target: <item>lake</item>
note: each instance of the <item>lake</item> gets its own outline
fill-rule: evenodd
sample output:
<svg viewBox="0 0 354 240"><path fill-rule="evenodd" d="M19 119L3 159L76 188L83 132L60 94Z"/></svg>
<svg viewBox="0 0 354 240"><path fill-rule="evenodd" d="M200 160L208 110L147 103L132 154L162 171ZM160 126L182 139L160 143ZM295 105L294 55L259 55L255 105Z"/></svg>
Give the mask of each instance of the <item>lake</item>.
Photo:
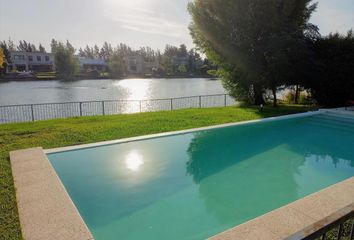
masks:
<svg viewBox="0 0 354 240"><path fill-rule="evenodd" d="M225 91L220 80L216 80L204 78L180 78L172 79L147 79L99 80L87 80L65 81L56 80L46 81L20 81L0 82L0 105L27 104L80 101L87 101L119 99L140 100L147 99L170 98L200 95L219 94L223 94Z"/></svg>

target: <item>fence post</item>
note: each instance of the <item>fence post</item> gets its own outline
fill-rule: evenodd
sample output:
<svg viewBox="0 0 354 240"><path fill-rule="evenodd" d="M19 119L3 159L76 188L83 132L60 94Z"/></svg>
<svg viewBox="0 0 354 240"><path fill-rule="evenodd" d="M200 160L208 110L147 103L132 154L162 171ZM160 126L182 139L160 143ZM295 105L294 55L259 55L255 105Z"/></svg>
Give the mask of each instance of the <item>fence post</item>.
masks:
<svg viewBox="0 0 354 240"><path fill-rule="evenodd" d="M202 108L201 101L201 96L199 96L199 108Z"/></svg>
<svg viewBox="0 0 354 240"><path fill-rule="evenodd" d="M170 101L171 108L171 112L173 109L173 98L171 98L171 103Z"/></svg>
<svg viewBox="0 0 354 240"><path fill-rule="evenodd" d="M105 108L104 101L102 101L102 109L103 117L105 114Z"/></svg>
<svg viewBox="0 0 354 240"><path fill-rule="evenodd" d="M80 116L82 116L82 102L80 102L79 105L80 112Z"/></svg>
<svg viewBox="0 0 354 240"><path fill-rule="evenodd" d="M35 121L34 114L33 104L31 104L31 112L32 122L34 122Z"/></svg>
<svg viewBox="0 0 354 240"><path fill-rule="evenodd" d="M140 114L142 111L142 100L140 100L139 102Z"/></svg>
<svg viewBox="0 0 354 240"><path fill-rule="evenodd" d="M227 105L227 94L225 94L224 97L224 104L226 108Z"/></svg>

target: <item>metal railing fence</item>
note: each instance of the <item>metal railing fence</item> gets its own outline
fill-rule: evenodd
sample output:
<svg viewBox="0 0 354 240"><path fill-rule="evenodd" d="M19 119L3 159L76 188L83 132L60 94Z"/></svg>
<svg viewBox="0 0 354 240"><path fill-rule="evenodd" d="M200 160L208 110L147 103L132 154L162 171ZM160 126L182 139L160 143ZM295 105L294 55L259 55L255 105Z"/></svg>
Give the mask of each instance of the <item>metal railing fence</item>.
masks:
<svg viewBox="0 0 354 240"><path fill-rule="evenodd" d="M219 94L215 95L207 95L184 97L164 99L136 100L114 100L92 101L71 102L57 103L44 103L38 104L16 105L0 106L0 124L22 122L31 122L45 120L64 118L86 116L110 115L160 111L168 111L191 108L199 108L222 107L231 106L236 104L236 102L233 98L226 94Z"/></svg>
<svg viewBox="0 0 354 240"><path fill-rule="evenodd" d="M303 240L354 240L354 211L353 211L346 215L320 229L314 233L302 239Z"/></svg>

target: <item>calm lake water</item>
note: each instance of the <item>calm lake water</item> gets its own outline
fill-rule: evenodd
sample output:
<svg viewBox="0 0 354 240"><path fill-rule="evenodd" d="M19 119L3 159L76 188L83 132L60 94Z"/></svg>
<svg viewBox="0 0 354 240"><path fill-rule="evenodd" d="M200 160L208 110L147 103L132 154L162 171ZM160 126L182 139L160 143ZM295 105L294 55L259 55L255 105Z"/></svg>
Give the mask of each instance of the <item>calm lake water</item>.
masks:
<svg viewBox="0 0 354 240"><path fill-rule="evenodd" d="M99 100L122 99L138 100L145 99L168 98L190 96L198 95L219 94L225 93L220 80L215 80L203 78L185 79L134 79L112 80L89 80L67 81L34 81L0 82L0 105L27 104L61 102Z"/></svg>

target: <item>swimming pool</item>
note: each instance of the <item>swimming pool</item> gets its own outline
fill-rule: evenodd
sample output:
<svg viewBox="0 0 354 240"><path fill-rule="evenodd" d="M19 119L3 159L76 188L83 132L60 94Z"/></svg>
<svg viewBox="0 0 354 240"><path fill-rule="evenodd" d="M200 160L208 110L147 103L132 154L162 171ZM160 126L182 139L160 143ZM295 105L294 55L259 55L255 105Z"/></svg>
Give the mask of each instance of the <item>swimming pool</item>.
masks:
<svg viewBox="0 0 354 240"><path fill-rule="evenodd" d="M48 157L80 213L96 240L111 239L153 239L190 240L207 238L336 183L354 176L354 119L349 117L339 117L332 114L319 114L311 116L275 121L253 123L130 142L52 153Z"/></svg>

